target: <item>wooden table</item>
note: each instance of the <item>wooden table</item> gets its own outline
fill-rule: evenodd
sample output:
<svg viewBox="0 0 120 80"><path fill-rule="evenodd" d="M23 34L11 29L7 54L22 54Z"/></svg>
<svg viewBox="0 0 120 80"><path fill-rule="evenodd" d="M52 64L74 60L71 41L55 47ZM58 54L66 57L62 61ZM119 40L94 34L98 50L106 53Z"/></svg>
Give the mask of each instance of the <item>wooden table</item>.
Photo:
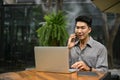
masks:
<svg viewBox="0 0 120 80"><path fill-rule="evenodd" d="M24 71L12 72L4 73L0 74L0 80L98 80L105 74L101 73L98 73L98 76L91 76L83 75L79 76L78 77L77 72L65 74L61 73L55 73L45 72L41 72L34 70L26 70Z"/></svg>

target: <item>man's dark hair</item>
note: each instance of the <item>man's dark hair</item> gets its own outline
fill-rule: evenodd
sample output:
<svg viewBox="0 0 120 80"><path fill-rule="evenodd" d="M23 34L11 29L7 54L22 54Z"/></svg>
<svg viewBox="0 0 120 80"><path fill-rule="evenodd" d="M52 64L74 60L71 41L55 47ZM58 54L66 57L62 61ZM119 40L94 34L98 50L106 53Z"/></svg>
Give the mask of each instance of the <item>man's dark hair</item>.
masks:
<svg viewBox="0 0 120 80"><path fill-rule="evenodd" d="M78 16L75 20L75 24L80 21L83 22L87 23L87 24L90 28L92 23L92 18L91 18L87 16Z"/></svg>

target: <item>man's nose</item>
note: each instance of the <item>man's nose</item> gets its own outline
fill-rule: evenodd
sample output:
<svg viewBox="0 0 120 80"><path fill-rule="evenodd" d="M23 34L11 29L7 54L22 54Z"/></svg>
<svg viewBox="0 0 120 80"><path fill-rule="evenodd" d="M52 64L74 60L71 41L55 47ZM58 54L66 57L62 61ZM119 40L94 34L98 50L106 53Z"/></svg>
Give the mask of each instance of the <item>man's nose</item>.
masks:
<svg viewBox="0 0 120 80"><path fill-rule="evenodd" d="M78 29L77 32L79 32L79 33L83 31L80 29Z"/></svg>

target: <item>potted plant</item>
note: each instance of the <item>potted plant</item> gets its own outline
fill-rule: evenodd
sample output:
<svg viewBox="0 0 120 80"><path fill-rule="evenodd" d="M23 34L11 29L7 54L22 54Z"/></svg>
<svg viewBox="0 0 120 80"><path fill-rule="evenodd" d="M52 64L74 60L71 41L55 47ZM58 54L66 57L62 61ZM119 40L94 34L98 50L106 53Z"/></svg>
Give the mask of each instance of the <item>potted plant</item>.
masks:
<svg viewBox="0 0 120 80"><path fill-rule="evenodd" d="M38 28L37 32L38 36L37 34L39 40L39 44L42 46L65 46L68 38L68 33L66 29L66 23L65 14L64 16L63 12L59 11L56 13L50 13L44 16L45 22L44 26L43 24L40 28Z"/></svg>

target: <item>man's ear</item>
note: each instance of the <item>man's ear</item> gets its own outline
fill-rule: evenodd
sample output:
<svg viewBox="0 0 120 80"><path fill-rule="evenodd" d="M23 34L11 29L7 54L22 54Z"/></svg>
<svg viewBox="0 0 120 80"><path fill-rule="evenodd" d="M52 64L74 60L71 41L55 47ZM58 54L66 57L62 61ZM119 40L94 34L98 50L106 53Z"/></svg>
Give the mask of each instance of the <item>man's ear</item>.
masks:
<svg viewBox="0 0 120 80"><path fill-rule="evenodd" d="M89 27L89 33L93 30L91 29L93 28Z"/></svg>

